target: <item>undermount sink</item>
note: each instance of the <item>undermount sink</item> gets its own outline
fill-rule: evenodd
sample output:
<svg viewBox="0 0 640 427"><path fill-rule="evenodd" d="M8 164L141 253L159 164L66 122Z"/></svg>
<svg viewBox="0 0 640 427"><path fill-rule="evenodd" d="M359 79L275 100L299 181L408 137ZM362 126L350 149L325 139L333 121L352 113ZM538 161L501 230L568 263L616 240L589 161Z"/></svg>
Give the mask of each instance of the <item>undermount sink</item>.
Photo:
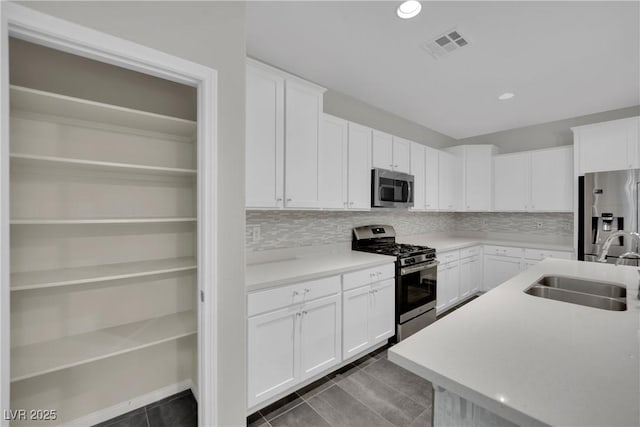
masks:
<svg viewBox="0 0 640 427"><path fill-rule="evenodd" d="M557 288L594 295L612 298L626 298L626 288L618 285L607 283L575 278L560 276L545 276L536 283L546 287Z"/></svg>
<svg viewBox="0 0 640 427"><path fill-rule="evenodd" d="M601 309L615 311L624 311L627 309L626 300L626 288L613 284L560 276L545 276L528 288L524 292L530 295L543 298Z"/></svg>

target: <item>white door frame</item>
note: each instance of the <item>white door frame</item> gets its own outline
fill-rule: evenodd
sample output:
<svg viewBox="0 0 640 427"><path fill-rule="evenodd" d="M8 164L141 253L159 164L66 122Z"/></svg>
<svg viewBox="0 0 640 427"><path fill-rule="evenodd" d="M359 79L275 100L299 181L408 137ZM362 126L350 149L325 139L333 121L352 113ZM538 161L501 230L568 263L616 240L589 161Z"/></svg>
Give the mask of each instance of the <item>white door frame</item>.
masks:
<svg viewBox="0 0 640 427"><path fill-rule="evenodd" d="M217 314L214 306L217 299L216 260L217 246L217 197L216 182L217 160L217 72L210 68L128 41L41 13L20 5L3 1L0 5L0 254L0 427L6 427L8 423L1 414L10 408L10 329L9 214L9 93L8 40L9 36L88 58L184 84L197 88L198 99L197 118L197 136L198 170L197 182L198 236L198 351L198 413L199 425L217 425L217 354L218 344L216 336Z"/></svg>

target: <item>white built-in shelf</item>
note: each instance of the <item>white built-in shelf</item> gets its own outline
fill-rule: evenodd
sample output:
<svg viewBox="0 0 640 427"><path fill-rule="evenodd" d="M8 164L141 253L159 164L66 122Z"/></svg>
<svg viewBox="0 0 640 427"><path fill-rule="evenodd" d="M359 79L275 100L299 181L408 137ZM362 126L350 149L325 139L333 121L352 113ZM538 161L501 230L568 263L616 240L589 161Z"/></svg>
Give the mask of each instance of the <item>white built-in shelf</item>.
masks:
<svg viewBox="0 0 640 427"><path fill-rule="evenodd" d="M197 127L194 121L133 109L53 93L19 86L11 85L10 94L11 109L33 113L43 114L118 126L190 138L195 136Z"/></svg>
<svg viewBox="0 0 640 427"><path fill-rule="evenodd" d="M191 169L164 167L134 164L88 160L58 157L16 153L12 153L10 157L13 165L17 165L41 167L47 167L70 168L97 171L127 172L141 174L164 175L195 176L197 173L197 169Z"/></svg>
<svg viewBox="0 0 640 427"><path fill-rule="evenodd" d="M198 219L194 217L149 217L145 218L98 218L76 219L67 219L37 218L25 219L17 218L9 220L11 225L71 225L94 224L132 224L155 223L195 222Z"/></svg>
<svg viewBox="0 0 640 427"><path fill-rule="evenodd" d="M197 330L196 313L192 311L187 311L174 314L113 327L45 342L16 347L11 350L11 382L18 381L76 366L141 349L195 334Z"/></svg>
<svg viewBox="0 0 640 427"><path fill-rule="evenodd" d="M175 258L124 263L106 264L91 266L15 273L11 273L11 291L33 290L37 289L75 285L79 285L155 275L192 270L197 269L197 260L192 257Z"/></svg>

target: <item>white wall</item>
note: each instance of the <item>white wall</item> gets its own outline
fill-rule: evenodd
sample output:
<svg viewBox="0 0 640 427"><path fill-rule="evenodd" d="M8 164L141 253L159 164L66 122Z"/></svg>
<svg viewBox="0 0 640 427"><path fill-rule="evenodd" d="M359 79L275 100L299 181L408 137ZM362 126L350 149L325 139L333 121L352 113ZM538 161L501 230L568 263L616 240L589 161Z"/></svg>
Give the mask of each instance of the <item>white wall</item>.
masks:
<svg viewBox="0 0 640 427"><path fill-rule="evenodd" d="M329 89L324 93L324 112L404 138L436 148L456 145L456 140L450 137L368 104L345 94Z"/></svg>
<svg viewBox="0 0 640 427"><path fill-rule="evenodd" d="M640 115L640 106L636 106L588 115L531 126L504 131L457 140L455 145L470 144L494 144L501 148L501 153L515 152L573 144L573 134L570 128L576 126L636 116Z"/></svg>
<svg viewBox="0 0 640 427"><path fill-rule="evenodd" d="M219 328L215 333L220 344L218 358L218 426L245 425L245 317L244 296L244 192L238 189L244 188L244 114L245 62L244 4L228 2L53 2L23 2L25 6L208 66L218 71L218 159L218 197L219 205L217 216L219 227L218 241L220 250L217 254L218 302Z"/></svg>

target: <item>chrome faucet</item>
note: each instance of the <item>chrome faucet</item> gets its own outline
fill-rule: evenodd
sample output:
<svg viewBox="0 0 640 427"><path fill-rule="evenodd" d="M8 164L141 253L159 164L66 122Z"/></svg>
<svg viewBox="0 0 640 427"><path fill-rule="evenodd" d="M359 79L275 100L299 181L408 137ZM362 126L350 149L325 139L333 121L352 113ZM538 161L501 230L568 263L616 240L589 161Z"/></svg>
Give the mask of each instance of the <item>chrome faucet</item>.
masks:
<svg viewBox="0 0 640 427"><path fill-rule="evenodd" d="M636 232L632 232L620 230L609 235L604 244L601 252L597 260L599 262L606 262L606 258L609 250L615 238L623 236L635 237L640 244L640 234ZM626 253L621 256L624 256L630 254Z"/></svg>
<svg viewBox="0 0 640 427"><path fill-rule="evenodd" d="M636 252L630 251L622 254L623 255L618 256L615 264L616 266L620 264L626 258L631 258L632 255L635 259L640 259L640 254ZM639 272L640 274L640 269Z"/></svg>

